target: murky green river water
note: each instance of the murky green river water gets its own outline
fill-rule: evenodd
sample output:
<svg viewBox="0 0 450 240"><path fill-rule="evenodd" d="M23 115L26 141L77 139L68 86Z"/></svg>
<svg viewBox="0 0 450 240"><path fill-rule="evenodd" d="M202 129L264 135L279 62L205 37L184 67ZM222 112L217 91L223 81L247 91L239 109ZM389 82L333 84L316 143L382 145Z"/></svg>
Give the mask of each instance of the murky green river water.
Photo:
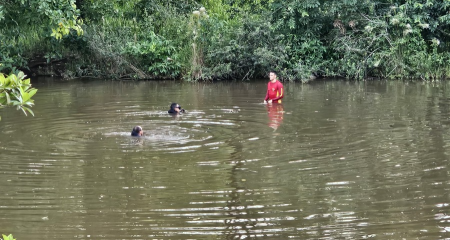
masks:
<svg viewBox="0 0 450 240"><path fill-rule="evenodd" d="M13 108L0 110L0 233L13 234L18 240L35 239L328 239L448 239L450 235L450 178L449 165L450 143L450 83L366 82L357 83L340 81L317 82L310 84L285 84L286 98L281 105L267 106L261 103L265 95L266 81L249 83L183 84L172 82L62 81L42 79L33 83L39 90L35 98L34 117L25 117ZM178 117L170 117L167 112L170 102L178 102L188 113ZM144 127L145 136L139 139L130 137L130 131L135 124Z"/></svg>

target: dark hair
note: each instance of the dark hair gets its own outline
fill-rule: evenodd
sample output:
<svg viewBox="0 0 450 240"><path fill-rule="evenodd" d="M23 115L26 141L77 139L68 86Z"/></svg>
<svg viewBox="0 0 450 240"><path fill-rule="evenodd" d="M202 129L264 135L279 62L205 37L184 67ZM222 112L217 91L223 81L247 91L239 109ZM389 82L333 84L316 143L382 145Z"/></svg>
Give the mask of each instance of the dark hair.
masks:
<svg viewBox="0 0 450 240"><path fill-rule="evenodd" d="M168 113L172 114L176 114L179 112L175 111L175 108L177 108L177 105L181 113L184 113L185 111L186 110L182 109L180 105L176 103L172 103L170 106L170 108L168 112Z"/></svg>
<svg viewBox="0 0 450 240"><path fill-rule="evenodd" d="M132 129L131 136L141 136L138 134L142 131L142 127L138 126L136 126Z"/></svg>
<svg viewBox="0 0 450 240"><path fill-rule="evenodd" d="M269 74L272 73L274 73L277 77L278 75L278 74L275 70L271 70L270 69Z"/></svg>

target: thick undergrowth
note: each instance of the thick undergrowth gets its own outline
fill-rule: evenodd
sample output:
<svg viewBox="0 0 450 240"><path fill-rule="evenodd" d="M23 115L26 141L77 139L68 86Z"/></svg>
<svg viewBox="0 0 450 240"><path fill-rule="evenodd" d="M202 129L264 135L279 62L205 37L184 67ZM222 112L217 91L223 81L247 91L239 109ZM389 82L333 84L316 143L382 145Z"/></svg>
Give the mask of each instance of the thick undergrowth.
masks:
<svg viewBox="0 0 450 240"><path fill-rule="evenodd" d="M259 0L254 1L232 0L189 0L185 1L165 0L129 0L93 1L87 0L23 1L5 0L0 6L0 72L11 74L21 70L31 75L47 75L60 76L68 79L80 77L94 77L114 79L181 79L187 81L207 81L231 79L246 80L263 77L272 69L278 71L282 80L307 82L318 77L339 77L356 80L373 79L408 79L437 80L448 79L450 75L450 1L424 0L389 1Z"/></svg>

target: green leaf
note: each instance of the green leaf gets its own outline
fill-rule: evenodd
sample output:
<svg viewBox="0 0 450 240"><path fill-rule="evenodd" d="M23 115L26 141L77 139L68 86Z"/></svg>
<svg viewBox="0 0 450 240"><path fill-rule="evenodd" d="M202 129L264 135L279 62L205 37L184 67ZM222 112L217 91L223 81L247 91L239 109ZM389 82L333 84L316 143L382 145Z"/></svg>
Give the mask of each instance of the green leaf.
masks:
<svg viewBox="0 0 450 240"><path fill-rule="evenodd" d="M23 72L19 72L17 75L17 78L21 80L25 77L25 74Z"/></svg>
<svg viewBox="0 0 450 240"><path fill-rule="evenodd" d="M5 92L6 98L6 103L8 106L11 102L11 99L9 93L7 92Z"/></svg>
<svg viewBox="0 0 450 240"><path fill-rule="evenodd" d="M34 116L34 112L29 108L26 108L27 111L33 116Z"/></svg>
<svg viewBox="0 0 450 240"><path fill-rule="evenodd" d="M3 239L4 240L15 240L12 235L13 234L11 234L7 236L3 234L2 233Z"/></svg>
<svg viewBox="0 0 450 240"><path fill-rule="evenodd" d="M25 110L26 107L19 106L16 108L22 110L22 112L26 115L24 116L28 116Z"/></svg>
<svg viewBox="0 0 450 240"><path fill-rule="evenodd" d="M6 79L4 75L0 73L0 86L5 85L6 81Z"/></svg>
<svg viewBox="0 0 450 240"><path fill-rule="evenodd" d="M33 88L34 89L30 89L28 92L30 98L34 96L38 90Z"/></svg>

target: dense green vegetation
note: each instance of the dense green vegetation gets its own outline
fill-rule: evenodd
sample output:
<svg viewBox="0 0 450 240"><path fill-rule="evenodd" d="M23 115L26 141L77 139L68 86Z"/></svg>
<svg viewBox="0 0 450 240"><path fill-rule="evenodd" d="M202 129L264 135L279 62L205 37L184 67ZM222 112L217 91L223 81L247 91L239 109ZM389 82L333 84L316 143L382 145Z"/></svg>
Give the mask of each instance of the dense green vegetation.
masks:
<svg viewBox="0 0 450 240"><path fill-rule="evenodd" d="M392 79L408 78L428 80L450 78L450 0L386 0L370 1L342 0L338 1L308 0L113 0L104 1L84 0L5 0L0 3L0 50L1 72L10 73L15 67L22 70L30 70L35 74L45 74L60 75L67 78L87 76L93 77L145 79L166 78L193 80L247 79L265 76L269 69L278 69L283 80L297 80L308 81L312 75L328 77L343 77L351 79L383 78Z"/></svg>
<svg viewBox="0 0 450 240"><path fill-rule="evenodd" d="M25 79L25 76L23 72L19 72L17 75L13 74L6 76L0 72L0 108L7 106L12 106L17 107L18 110L22 110L25 115L27 115L27 112L34 115L33 111L29 108L34 105L34 100L30 98L32 98L38 90L31 87L30 79Z"/></svg>

